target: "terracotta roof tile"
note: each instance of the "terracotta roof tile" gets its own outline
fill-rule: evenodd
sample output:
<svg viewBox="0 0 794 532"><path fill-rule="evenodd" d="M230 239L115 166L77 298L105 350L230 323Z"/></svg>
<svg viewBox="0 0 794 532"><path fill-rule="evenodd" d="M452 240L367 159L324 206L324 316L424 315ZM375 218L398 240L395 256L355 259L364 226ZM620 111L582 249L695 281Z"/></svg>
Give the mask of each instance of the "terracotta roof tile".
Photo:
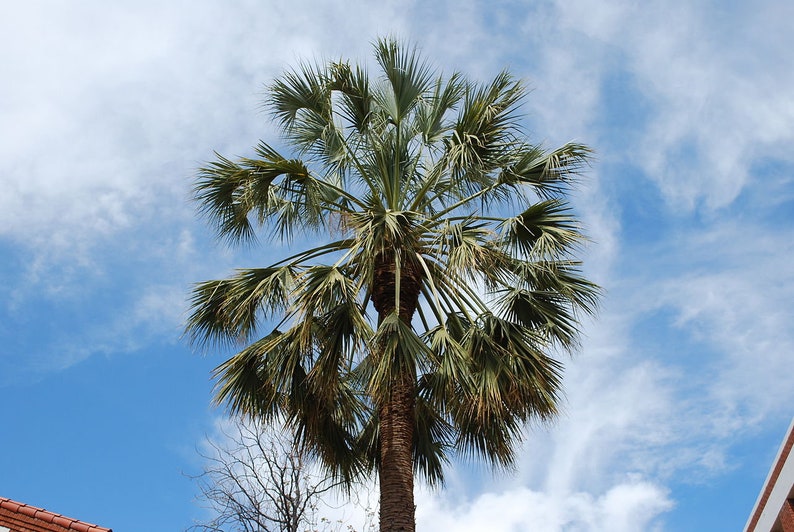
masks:
<svg viewBox="0 0 794 532"><path fill-rule="evenodd" d="M13 532L112 532L111 529L84 522L58 514L36 507L14 501L0 496L0 525L7 527Z"/></svg>

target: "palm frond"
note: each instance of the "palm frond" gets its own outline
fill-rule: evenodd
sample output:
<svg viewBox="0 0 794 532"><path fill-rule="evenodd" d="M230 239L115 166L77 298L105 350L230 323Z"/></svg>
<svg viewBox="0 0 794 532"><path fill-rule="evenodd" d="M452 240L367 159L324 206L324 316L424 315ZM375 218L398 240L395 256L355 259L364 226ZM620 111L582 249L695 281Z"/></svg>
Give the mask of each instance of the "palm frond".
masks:
<svg viewBox="0 0 794 532"><path fill-rule="evenodd" d="M465 87L462 75L455 73L447 81L440 77L436 80L432 95L421 100L417 112L417 125L422 135L423 142L430 147L437 147L441 144L443 137L452 127L452 123L444 119L453 111L464 95Z"/></svg>
<svg viewBox="0 0 794 532"><path fill-rule="evenodd" d="M303 63L296 69L287 71L268 88L268 105L277 121L288 131L295 127L296 123L308 117L326 122L331 119L331 104L328 83L329 76L324 67L315 64Z"/></svg>
<svg viewBox="0 0 794 532"><path fill-rule="evenodd" d="M516 142L518 105L525 95L525 89L522 83L516 80L507 72L502 72L487 86L477 86L471 85L467 87L461 111L446 145L446 160L463 191L468 194L490 185L490 171L502 166L510 155Z"/></svg>
<svg viewBox="0 0 794 532"><path fill-rule="evenodd" d="M400 124L403 118L415 108L421 100L420 96L429 90L433 73L432 68L421 57L416 47L409 48L392 39L379 39L375 45L375 57L382 70L387 82L387 87L380 91L375 96L381 106L395 124Z"/></svg>
<svg viewBox="0 0 794 532"><path fill-rule="evenodd" d="M558 199L552 199L532 204L516 216L506 219L501 225L503 244L517 255L534 259L555 258L570 254L585 238L579 230L578 223L565 202Z"/></svg>
<svg viewBox="0 0 794 532"><path fill-rule="evenodd" d="M366 134L372 117L373 96L370 91L368 73L362 68L357 66L353 68L346 62L336 62L331 64L331 82L329 86L331 90L338 91L342 96L342 105L341 114L355 129L359 134Z"/></svg>
<svg viewBox="0 0 794 532"><path fill-rule="evenodd" d="M209 281L197 284L194 290L190 301L192 312L187 321L187 330L192 341L197 344L233 342L246 341L255 330L257 323L257 313L262 312L275 313L287 308L296 272L291 265L283 266L257 269L239 270L237 275L229 279Z"/></svg>
<svg viewBox="0 0 794 532"><path fill-rule="evenodd" d="M431 393L426 398L420 380L420 384L415 405L415 415L416 421L414 431L413 458L415 470L431 485L443 484L444 478L443 469L449 462L448 454L452 449L452 445L454 441L454 429L443 416L435 405Z"/></svg>
<svg viewBox="0 0 794 532"><path fill-rule="evenodd" d="M372 339L372 344L375 354L370 356L372 369L367 386L368 392L375 397L388 397L390 387L395 377L408 372L412 374L419 368L420 370L433 360L435 356L410 325L405 323L395 310L383 318L379 324Z"/></svg>
<svg viewBox="0 0 794 532"><path fill-rule="evenodd" d="M255 233L249 216L253 214L260 225L271 220L282 238L290 237L295 228L313 229L324 225L327 211L333 210L338 203L339 193L334 187L314 177L302 161L284 158L268 145L261 143L255 150L260 159L244 158L237 163L218 155L216 161L199 170L199 179L194 190L200 209L214 224L220 236L233 241L250 240Z"/></svg>
<svg viewBox="0 0 794 532"><path fill-rule="evenodd" d="M517 150L515 161L505 167L500 173L497 181L497 185L506 185L514 188L521 186L529 187L542 198L552 198L565 192L588 164L593 152L589 147L576 143L567 143L561 147L546 153L540 146L525 146Z"/></svg>
<svg viewBox="0 0 794 532"><path fill-rule="evenodd" d="M568 260L547 260L543 261L513 261L510 268L511 274L508 283L515 286L524 287L538 291L544 291L557 297L568 304L575 310L591 314L596 312L602 291L599 286L585 278L581 270L579 262Z"/></svg>
<svg viewBox="0 0 794 532"><path fill-rule="evenodd" d="M219 235L228 238L233 241L249 241L254 238L254 230L248 218L248 214L254 206L250 200L250 194L245 194L257 180L252 171L216 153L217 160L200 169L198 173L199 178L194 190L195 198L200 203L199 211L215 225ZM270 184L264 184L265 188Z"/></svg>
<svg viewBox="0 0 794 532"><path fill-rule="evenodd" d="M215 403L228 405L230 412L235 415L253 416L269 421L273 419L283 411L282 394L269 375L266 368L267 356L283 340L283 332L274 329L270 334L255 342L215 368L212 376L217 380L215 388Z"/></svg>
<svg viewBox="0 0 794 532"><path fill-rule="evenodd" d="M464 381L448 406L458 432L457 447L461 452L469 453L503 467L509 467L514 462L516 445L520 441L522 427L530 419L550 419L556 414L559 395L561 363L543 353L534 337L524 328L491 314L485 314L467 329L463 341L471 361L472 381Z"/></svg>

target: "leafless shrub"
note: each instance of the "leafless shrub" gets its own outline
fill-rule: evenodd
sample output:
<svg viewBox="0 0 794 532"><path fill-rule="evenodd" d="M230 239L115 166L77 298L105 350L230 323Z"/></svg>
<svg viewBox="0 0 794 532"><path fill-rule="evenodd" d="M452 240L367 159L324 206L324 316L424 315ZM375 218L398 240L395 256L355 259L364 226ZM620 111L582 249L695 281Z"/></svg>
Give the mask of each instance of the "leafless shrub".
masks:
<svg viewBox="0 0 794 532"><path fill-rule="evenodd" d="M252 421L238 421L221 428L222 438L214 439L207 438L207 446L198 452L205 461L204 471L194 478L201 492L198 498L215 516L208 521L197 524L188 529L203 532L342 532L355 532L354 527L339 519L334 520L320 515L324 509L334 508L323 498L341 486L338 481L321 475L308 456L298 448L295 437L287 430L280 430ZM364 529L370 531L375 530L375 512L367 507Z"/></svg>

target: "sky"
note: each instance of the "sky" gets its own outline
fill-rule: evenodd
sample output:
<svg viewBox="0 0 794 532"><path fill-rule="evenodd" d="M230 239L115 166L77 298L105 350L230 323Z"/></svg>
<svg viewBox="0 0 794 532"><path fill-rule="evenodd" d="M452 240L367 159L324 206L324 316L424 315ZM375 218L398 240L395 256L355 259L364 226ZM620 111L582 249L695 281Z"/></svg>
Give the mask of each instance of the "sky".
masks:
<svg viewBox="0 0 794 532"><path fill-rule="evenodd" d="M225 412L211 404L211 370L224 358L193 352L182 336L191 284L228 275L235 267L264 266L288 252L277 244L243 251L219 244L190 199L197 168L218 153L245 157L260 139L275 140L275 128L262 111L263 87L282 71L302 60L347 58L367 62L376 37L390 35L414 41L439 68L486 80L506 68L533 88L523 108L531 139L552 148L572 139L593 146L597 158L570 198L592 241L583 252L586 274L606 290L597 319L584 321L582 347L566 361L563 414L552 424L529 427L516 471L494 475L477 464L456 464L443 491L420 491L417 513L419 530L653 531L738 530L744 526L792 416L794 345L794 53L794 3L774 0L740 1L397 1L329 3L312 0L92 1L7 1L0 28L0 495L124 532L183 530L207 514L196 501L201 443L216 434Z"/></svg>

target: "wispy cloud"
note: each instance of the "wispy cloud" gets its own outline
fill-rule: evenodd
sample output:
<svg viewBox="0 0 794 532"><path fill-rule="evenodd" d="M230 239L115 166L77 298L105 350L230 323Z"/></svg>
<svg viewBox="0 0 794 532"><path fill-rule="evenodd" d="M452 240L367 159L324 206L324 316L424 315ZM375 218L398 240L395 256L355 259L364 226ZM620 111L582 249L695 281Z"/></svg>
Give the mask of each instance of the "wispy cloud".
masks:
<svg viewBox="0 0 794 532"><path fill-rule="evenodd" d="M543 86L537 105L545 130L586 131L598 139L600 124L593 122L600 113L626 113L625 105L641 105L645 112L614 145L625 161L643 169L658 185L670 203L679 209L691 210L701 203L709 210L729 205L747 185L758 180L751 172L754 161L766 158L794 161L787 147L794 139L794 94L784 88L794 85L794 70L784 66L788 60L782 52L793 39L784 25L793 8L772 1L728 12L723 5L654 2L639 4L624 2L603 3L584 0L556 4L527 19L527 36L543 54L538 77L557 81ZM627 77L636 92L615 106L605 108L600 90L615 74ZM600 120L612 119L602 114Z"/></svg>

